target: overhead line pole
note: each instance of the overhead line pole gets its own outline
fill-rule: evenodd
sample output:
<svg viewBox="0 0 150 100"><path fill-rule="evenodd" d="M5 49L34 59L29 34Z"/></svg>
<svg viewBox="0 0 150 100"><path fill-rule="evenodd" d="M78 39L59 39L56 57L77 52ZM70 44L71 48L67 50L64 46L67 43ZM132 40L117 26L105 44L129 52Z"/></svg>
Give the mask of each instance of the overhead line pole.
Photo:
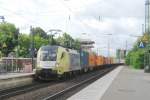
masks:
<svg viewBox="0 0 150 100"><path fill-rule="evenodd" d="M34 67L34 34L32 26L30 26L30 30L31 38L31 49L30 49L32 61L32 70Z"/></svg>
<svg viewBox="0 0 150 100"><path fill-rule="evenodd" d="M110 47L109 38L108 41L108 57L110 57Z"/></svg>
<svg viewBox="0 0 150 100"><path fill-rule="evenodd" d="M145 32L144 29L144 24L142 24L142 32L143 36Z"/></svg>
<svg viewBox="0 0 150 100"><path fill-rule="evenodd" d="M126 39L126 48L124 49L126 49L125 53L125 57L127 54L128 49L127 51L128 48L128 41Z"/></svg>

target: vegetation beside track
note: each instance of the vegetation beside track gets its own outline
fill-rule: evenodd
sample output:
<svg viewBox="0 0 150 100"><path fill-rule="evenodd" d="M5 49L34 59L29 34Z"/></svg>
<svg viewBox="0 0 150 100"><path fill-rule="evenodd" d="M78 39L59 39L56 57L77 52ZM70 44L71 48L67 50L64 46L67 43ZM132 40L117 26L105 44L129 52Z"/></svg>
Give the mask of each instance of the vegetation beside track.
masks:
<svg viewBox="0 0 150 100"><path fill-rule="evenodd" d="M31 34L27 33L21 33L17 27L13 24L12 23L2 22L4 23L0 23L0 57L5 57L9 55L9 54L13 54L17 56L18 57L30 57L30 51L32 42L31 38ZM36 51L43 45L49 45L47 44L56 45L60 45L68 48L79 49L80 49L80 44L78 40L77 39L73 39L69 34L65 33L57 38L53 38L53 35L51 35L46 32L41 28L39 27L35 27L34 29L33 27L34 39L34 43L35 51ZM36 57L36 54L35 55Z"/></svg>
<svg viewBox="0 0 150 100"><path fill-rule="evenodd" d="M148 41L150 40L150 36L149 35L145 33L142 37L139 37L134 46L132 50L129 51L126 57L126 64L131 66L132 68L139 69L143 69L144 67L144 55L146 50L149 43ZM143 43L144 47L145 48L140 48L139 46L141 42Z"/></svg>

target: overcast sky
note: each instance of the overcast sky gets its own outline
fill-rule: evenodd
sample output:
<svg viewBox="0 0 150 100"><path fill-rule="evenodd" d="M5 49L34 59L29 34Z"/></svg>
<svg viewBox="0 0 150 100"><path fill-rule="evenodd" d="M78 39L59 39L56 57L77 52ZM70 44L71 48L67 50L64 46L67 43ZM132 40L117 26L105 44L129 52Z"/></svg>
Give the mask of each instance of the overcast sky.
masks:
<svg viewBox="0 0 150 100"><path fill-rule="evenodd" d="M141 35L142 33L142 24L144 24L144 6L145 0L0 0L0 15L6 16L5 17L7 22L9 22L13 23L19 28L21 32L25 33L29 33L29 28L31 24L34 27L40 27L47 31L50 29L61 29L62 31L67 32L72 36L75 38L82 38L91 39L96 42L95 47L95 48L99 48L101 54L107 55L107 51L108 43L109 40L111 50L111 54L114 54L116 49L119 48L125 48L125 43L127 39L128 47L128 49L130 49L135 41L136 39L135 37L131 37L130 34L137 35ZM113 34L109 36L104 34ZM81 34L83 33L88 33L86 34Z"/></svg>

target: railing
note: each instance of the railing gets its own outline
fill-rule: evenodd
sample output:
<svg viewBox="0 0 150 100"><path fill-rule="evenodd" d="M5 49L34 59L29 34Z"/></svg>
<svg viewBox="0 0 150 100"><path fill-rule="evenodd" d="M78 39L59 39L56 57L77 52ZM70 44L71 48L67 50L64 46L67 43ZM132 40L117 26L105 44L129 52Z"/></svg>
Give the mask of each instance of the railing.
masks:
<svg viewBox="0 0 150 100"><path fill-rule="evenodd" d="M32 68L32 59L30 58L16 58L4 57L0 59L0 74L3 73L11 73L9 72L13 73L17 72L17 73L19 72L22 73L20 72L24 73L28 73L32 72L36 65L36 58L34 58L33 62L34 68Z"/></svg>

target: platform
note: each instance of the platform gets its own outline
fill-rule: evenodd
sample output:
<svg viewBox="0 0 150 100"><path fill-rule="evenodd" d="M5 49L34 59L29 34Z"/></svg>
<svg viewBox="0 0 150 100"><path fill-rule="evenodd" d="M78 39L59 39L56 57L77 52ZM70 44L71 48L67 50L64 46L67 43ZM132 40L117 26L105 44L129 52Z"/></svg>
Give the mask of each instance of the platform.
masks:
<svg viewBox="0 0 150 100"><path fill-rule="evenodd" d="M129 67L125 66L119 66L119 67L103 77L93 83L79 92L72 96L73 97L68 98L68 100L150 100L150 93L149 95L150 89L150 74L146 73L145 74L143 70L138 70L130 69Z"/></svg>
<svg viewBox="0 0 150 100"><path fill-rule="evenodd" d="M11 88L22 86L30 84L33 82L33 77L34 73L6 73L4 74L0 74L0 90Z"/></svg>
<svg viewBox="0 0 150 100"><path fill-rule="evenodd" d="M0 80L5 79L14 78L18 77L22 77L27 76L34 75L34 73L3 73L5 74L0 74Z"/></svg>

